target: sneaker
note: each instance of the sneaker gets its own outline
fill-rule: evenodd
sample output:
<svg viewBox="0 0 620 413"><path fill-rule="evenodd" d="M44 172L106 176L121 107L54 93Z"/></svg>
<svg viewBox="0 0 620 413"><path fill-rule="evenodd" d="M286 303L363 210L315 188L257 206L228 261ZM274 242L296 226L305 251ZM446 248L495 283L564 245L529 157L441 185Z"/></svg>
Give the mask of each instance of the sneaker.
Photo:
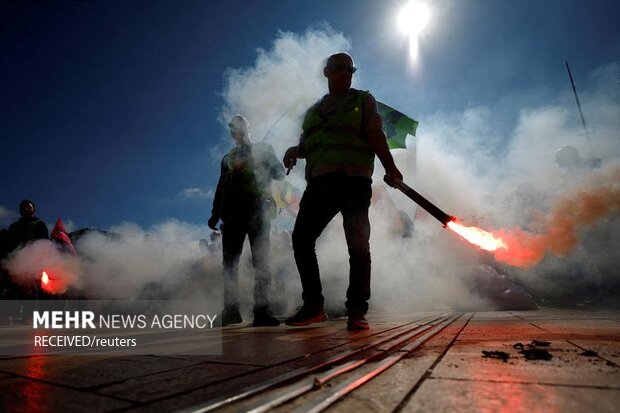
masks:
<svg viewBox="0 0 620 413"><path fill-rule="evenodd" d="M273 316L271 311L266 307L262 307L264 308L259 308L254 310L254 317L253 326L255 327L272 326L276 326L280 325L280 321Z"/></svg>
<svg viewBox="0 0 620 413"><path fill-rule="evenodd" d="M285 324L291 326L305 326L310 324L317 323L325 321L327 317L324 311L324 307L322 305L318 306L304 305L299 307L297 313L293 316L285 320Z"/></svg>
<svg viewBox="0 0 620 413"><path fill-rule="evenodd" d="M347 329L350 330L369 330L369 325L364 313L353 313L348 316Z"/></svg>
<svg viewBox="0 0 620 413"><path fill-rule="evenodd" d="M222 326L233 324L237 324L242 322L242 318L240 313L238 304L234 304L236 305L226 306L222 312L221 316L221 320Z"/></svg>

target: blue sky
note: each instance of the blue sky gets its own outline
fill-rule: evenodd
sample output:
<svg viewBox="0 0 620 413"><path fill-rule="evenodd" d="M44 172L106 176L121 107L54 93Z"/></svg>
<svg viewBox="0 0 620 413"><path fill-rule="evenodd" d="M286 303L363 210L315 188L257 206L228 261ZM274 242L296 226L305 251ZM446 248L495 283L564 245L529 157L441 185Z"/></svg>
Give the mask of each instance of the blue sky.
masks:
<svg viewBox="0 0 620 413"><path fill-rule="evenodd" d="M209 218L212 198L180 196L186 188L201 188L206 192L218 182L220 149L230 144L219 116L226 103L222 95L228 70L254 66L258 47L269 51L279 32L303 33L310 27L328 27L347 38L359 69L359 86L370 90L380 99L419 120L421 134L426 120L440 113L460 113L479 106L491 108L489 126L500 136L509 137L515 127L522 107L553 105L571 93L563 61L568 58L578 87L587 88L591 72L620 60L620 3L612 0L580 0L510 1L506 0L428 1L432 21L420 40L420 58L416 68L410 65L404 40L396 31L395 16L403 1L311 1L293 0L285 1L129 1L10 2L0 4L0 94L3 108L0 112L0 213L0 223L7 226L22 197L36 201L39 215L49 223L60 217L73 222L76 227L106 228L128 220L146 228L170 218L201 225Z"/></svg>

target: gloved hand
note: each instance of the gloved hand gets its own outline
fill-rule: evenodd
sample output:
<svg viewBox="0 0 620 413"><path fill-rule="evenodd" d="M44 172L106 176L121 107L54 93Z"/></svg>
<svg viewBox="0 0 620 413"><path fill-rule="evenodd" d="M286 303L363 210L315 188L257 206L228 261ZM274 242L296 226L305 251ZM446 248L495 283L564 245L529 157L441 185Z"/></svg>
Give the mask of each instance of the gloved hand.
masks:
<svg viewBox="0 0 620 413"><path fill-rule="evenodd" d="M396 166L393 167L388 170L387 169L384 180L389 186L394 187L389 181L389 180L385 178L389 178L391 180L403 181L403 176L402 174Z"/></svg>
<svg viewBox="0 0 620 413"><path fill-rule="evenodd" d="M288 148L283 158L283 163L285 167L290 169L291 168L295 165L296 165L298 152L298 148L297 146L293 146L293 147Z"/></svg>
<svg viewBox="0 0 620 413"><path fill-rule="evenodd" d="M215 231L217 231L217 225L219 221L219 217L215 216L211 216L208 221L208 224L209 228Z"/></svg>

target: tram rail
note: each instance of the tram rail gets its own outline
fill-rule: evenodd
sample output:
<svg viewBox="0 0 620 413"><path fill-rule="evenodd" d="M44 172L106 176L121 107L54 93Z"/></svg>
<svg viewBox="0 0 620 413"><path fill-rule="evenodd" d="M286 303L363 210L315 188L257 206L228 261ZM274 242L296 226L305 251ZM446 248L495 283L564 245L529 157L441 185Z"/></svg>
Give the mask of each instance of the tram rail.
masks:
<svg viewBox="0 0 620 413"><path fill-rule="evenodd" d="M397 331L385 336L377 338L369 343L356 349L344 351L316 365L299 368L272 378L262 383L205 402L181 411L185 413L199 413L223 410L256 413L268 411L316 390L318 395L302 405L298 411L322 411L339 399L387 369L417 349L426 341L438 333L462 315L457 313L450 313L439 316L432 316L396 327ZM322 391L327 383L339 377L346 377L343 382L326 392ZM374 366L370 373L361 371L360 367L370 365ZM410 328L399 328L413 324Z"/></svg>

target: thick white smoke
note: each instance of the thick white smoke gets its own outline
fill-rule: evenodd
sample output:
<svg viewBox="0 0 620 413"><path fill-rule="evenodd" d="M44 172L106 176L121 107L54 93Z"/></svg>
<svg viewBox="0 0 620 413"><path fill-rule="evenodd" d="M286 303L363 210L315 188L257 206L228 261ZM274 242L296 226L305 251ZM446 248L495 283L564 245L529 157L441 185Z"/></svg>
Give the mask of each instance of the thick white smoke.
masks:
<svg viewBox="0 0 620 413"><path fill-rule="evenodd" d="M13 282L28 290L35 287L43 272L46 272L54 285L54 291L63 292L71 285L80 285L81 266L82 262L78 259L70 255L62 254L55 244L51 241L44 239L35 241L25 247L13 252L6 262L4 266L10 273Z"/></svg>
<svg viewBox="0 0 620 413"><path fill-rule="evenodd" d="M56 293L64 293L69 286L73 287L72 293L94 299L205 299L221 301L222 289L220 268L221 256L201 248L198 241L210 232L207 228L172 220L157 225L146 231L134 224L127 223L111 228L107 233L92 231L81 237L75 244L79 257L62 252L60 247L52 241L42 240L29 244L11 254L2 265L13 275L13 279L23 286L33 285L36 278L45 270L50 274L50 289Z"/></svg>
<svg viewBox="0 0 620 413"><path fill-rule="evenodd" d="M543 261L529 270L507 267L508 273L524 284L538 297L551 303L573 304L587 300L616 304L613 298L618 291L618 270L620 263L618 256L618 187L617 170L620 158L620 146L617 142L620 125L620 90L617 86L620 66L615 62L594 72L580 95L584 112L595 132L590 134L594 156L600 158L602 166L596 170L587 166L591 153L579 121L577 109L569 86L557 96L560 103L552 106L515 108L519 115L516 127L504 136L496 136L489 126L493 111L486 107L471 108L460 114L436 114L426 121L421 118L418 146L418 180L416 186L445 210L471 224L490 230L501 228L512 232L515 228L529 231L520 237L520 241L536 240L535 248ZM578 148L581 160L574 165L562 168L556 163L555 156L558 149L568 145ZM436 250L429 243L424 250Z"/></svg>
<svg viewBox="0 0 620 413"><path fill-rule="evenodd" d="M438 113L422 118L416 113L408 114L420 121L416 147L394 151L394 156L405 177L405 181L450 214L488 230L517 227L536 233L546 233L544 224L557 208L571 208L571 196L600 187L600 176L608 176L620 157L617 141L620 124L620 93L617 86L619 65L614 63L593 73L587 84L580 90L584 113L595 130L591 137L595 155L602 158L602 169L593 171L583 167L564 169L555 164L555 152L564 145L574 145L584 159L589 155L569 89L558 94L558 103L552 106L515 108L520 115L515 130L499 132L490 127L494 113L492 107L473 107L457 113ZM165 298L200 297L222 300L221 253L200 251L197 240L209 234L208 228L170 220L146 231L129 223L109 229L122 237L118 238L95 233L85 236L76 244L81 255L77 260L35 242L10 257L4 266L24 274L40 270L31 257L45 256L59 264L75 286L101 298ZM483 308L485 301L472 291L477 281L473 276L488 259L430 217L420 213L414 224L413 236L405 239L401 210L413 218L417 207L394 189L386 188L371 208L373 268L371 310L403 310L430 308ZM271 143L280 159L286 148L297 143L303 111L328 90L321 72L324 59L334 52L352 49L344 35L324 26L310 29L302 34L280 32L269 50L259 50L255 65L227 72L223 92L225 102L220 117L223 132L232 114L243 113L251 123L253 140ZM582 225L575 225L576 244L560 258L548 253L533 270L506 268L509 276L523 283L540 297L550 300L565 296L572 305L584 297L571 296L568 290L591 291L594 300L601 290L620 291L618 283L620 219L615 211ZM327 305L337 311L343 306L348 278L348 258L341 220L337 218L328 226L317 247ZM281 310L285 312L301 301L299 280L286 234L274 235L273 273L278 287L277 297L293 297ZM240 272L242 307L251 308L253 273L246 242ZM287 179L303 191L303 162L299 163ZM219 159L232 144L227 136L213 153ZM381 188L383 171L378 160L374 182ZM617 181L611 181L612 189L617 190Z"/></svg>
<svg viewBox="0 0 620 413"><path fill-rule="evenodd" d="M214 279L209 279L206 273L211 273L206 266L215 263L216 257L205 256L205 252L200 250L197 241L210 231L205 227L200 227L174 220L170 220L145 231L135 225L126 223L109 230L113 233L122 234L121 238L116 239L97 234L89 235L80 241L80 251L86 256L95 258L85 263L85 273L98 275L90 279L90 287L114 297L132 292L132 296L141 295L146 298L168 297L183 298L176 295L194 293L199 297L209 294L212 288L220 286ZM201 281L195 290L181 291L182 284Z"/></svg>
<svg viewBox="0 0 620 413"><path fill-rule="evenodd" d="M326 86L322 72L324 61L328 56L336 52L349 49L350 44L343 34L335 32L327 24L317 28L311 28L302 34L279 32L270 50L258 49L256 61L253 66L239 69L229 69L226 74L223 95L225 103L220 118L221 123L226 124L235 113L242 113L250 122L254 142L264 140L272 145L279 154L286 148L297 143L300 133L299 126L305 110L321 96L326 93Z"/></svg>
<svg viewBox="0 0 620 413"><path fill-rule="evenodd" d="M416 148L394 151L394 156L407 181L446 211L476 225L489 228L521 226L533 230L532 215L546 216L563 201L560 195L588 186L583 177L597 172L586 168L562 169L555 163L555 153L561 146L574 145L585 159L590 154L580 129L571 95L562 93L558 95L559 104L545 107L514 108L520 115L514 131L498 132L492 128L493 109L489 107L472 107L461 113L437 113L425 119L410 113L420 121ZM470 292L476 281L469 276L487 259L431 218L416 220L414 237L403 240L395 229L399 224L399 209L413 216L416 207L401 194L389 189L393 204L378 201L371 208L373 269L373 308L427 308L438 304L453 307L475 307L482 303L478 296ZM222 121L238 111L249 117L259 141L269 131L266 141L274 146L279 156L298 139L302 115L309 105L326 92L326 82L320 71L326 57L336 51L352 49L343 36L328 29L306 31L303 35L280 32L271 49L259 51L255 66L229 72L223 96L226 100ZM620 125L618 93L606 87L618 74L618 64L613 64L595 72L582 96L584 111L592 115L590 124L597 124L597 133L592 137L595 154L603 158L603 169L620 156L620 149L614 144ZM317 248L328 307L342 306L348 282L348 258L340 219L334 219L320 239ZM545 284L545 275L532 271L510 270L511 275L523 283L537 277ZM303 165L298 165L289 179L300 188L306 187L302 177ZM575 224L576 231L597 231L591 225L606 217L602 216L589 223L589 229ZM374 181L380 185L383 171L378 161ZM599 252L601 262L614 261L607 250ZM575 266L568 252L559 262ZM601 237L610 233L608 227L601 227ZM291 267L294 278L298 272Z"/></svg>
<svg viewBox="0 0 620 413"><path fill-rule="evenodd" d="M326 81L322 74L325 59L334 52L351 50L350 44L342 34L335 32L328 27L309 29L303 35L280 32L269 51L260 50L254 66L229 72L223 95L226 101L221 117L223 123L234 113L243 113L251 122L255 141L264 139L275 147L277 155L281 158L286 148L297 143L302 119L306 109L327 91ZM403 241L398 230L400 224L398 208L412 215L416 207L402 202L399 208L389 204L389 209L383 209L379 201L372 209L371 216L373 227L372 237L374 306L384 308L398 302L397 310L435 306L438 302L444 306L468 304L477 301L459 281L457 268L463 261L443 260L444 254L431 254L432 260L426 260L429 250L419 236ZM327 307L337 313L342 309L348 281L348 256L340 219L336 218L328 227L317 245ZM415 148L405 151L397 151L397 162L407 177L414 178ZM287 179L301 190L306 186L303 177L303 160ZM289 279L299 294L298 273L292 260L288 260ZM381 182L382 169L378 162L375 182ZM403 291L408 291L401 299L393 299ZM297 304L301 297L296 297Z"/></svg>

